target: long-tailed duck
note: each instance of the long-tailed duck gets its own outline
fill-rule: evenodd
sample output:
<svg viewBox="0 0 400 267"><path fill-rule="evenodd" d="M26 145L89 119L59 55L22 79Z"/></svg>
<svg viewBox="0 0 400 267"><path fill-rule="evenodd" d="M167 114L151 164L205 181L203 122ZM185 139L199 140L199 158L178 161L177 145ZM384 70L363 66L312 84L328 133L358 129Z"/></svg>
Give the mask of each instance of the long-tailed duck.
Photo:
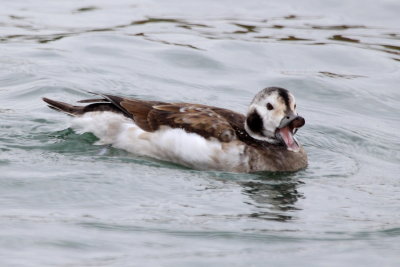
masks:
<svg viewBox="0 0 400 267"><path fill-rule="evenodd" d="M183 103L172 103L142 100L103 94L99 94L100 98L83 100L77 102L89 104L85 106L76 106L46 98L42 98L52 108L74 116L72 127L78 129L82 132L91 132L98 137L101 144L111 144L115 147L129 151L139 155L147 156L184 165L196 169L241 172L268 171L295 171L307 167L307 154L294 136L297 130L305 124L305 120L297 114L294 96L286 89L275 87L270 87L262 90L256 95L250 105L246 116L227 109L199 104Z"/></svg>

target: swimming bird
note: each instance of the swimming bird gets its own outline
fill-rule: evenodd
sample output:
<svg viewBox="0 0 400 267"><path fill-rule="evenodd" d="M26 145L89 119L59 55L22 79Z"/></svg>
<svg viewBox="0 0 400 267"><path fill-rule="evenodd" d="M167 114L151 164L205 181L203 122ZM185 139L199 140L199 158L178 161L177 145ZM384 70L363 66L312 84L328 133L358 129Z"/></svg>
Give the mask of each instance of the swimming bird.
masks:
<svg viewBox="0 0 400 267"><path fill-rule="evenodd" d="M150 101L104 94L97 94L97 98L78 101L87 105L74 105L46 98L42 98L51 108L74 116L71 127L81 132L91 132L99 138L98 144L110 144L116 148L123 149L136 154L176 163L199 170L216 170L234 172L278 171L296 171L307 167L307 155L302 146L294 136L298 129L305 124L304 118L298 115L294 96L287 89L276 87L268 87L256 94L249 107L246 115L222 108L200 104L184 103L172 103L157 101Z"/></svg>

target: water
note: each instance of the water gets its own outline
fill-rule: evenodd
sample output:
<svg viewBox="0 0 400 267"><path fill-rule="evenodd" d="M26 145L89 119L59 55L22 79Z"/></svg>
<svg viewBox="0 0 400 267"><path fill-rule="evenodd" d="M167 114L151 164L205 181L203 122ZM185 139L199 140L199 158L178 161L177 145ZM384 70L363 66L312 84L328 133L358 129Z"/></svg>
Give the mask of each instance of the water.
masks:
<svg viewBox="0 0 400 267"><path fill-rule="evenodd" d="M400 62L400 2L387 0L381 1L184 1L31 1L15 0L2 2L0 26L0 266L359 266L398 266L400 259L400 144L399 140ZM295 173L277 174L270 173L240 174L195 171L171 164L137 156L108 147L94 145L96 138L90 134L78 135L68 128L70 118L47 108L39 98L43 96L72 102L89 95L84 91L91 91L161 100L206 103L244 112L255 93L265 86L280 86L290 89L296 97L299 112L306 118L306 126L298 133L309 154L310 165L306 170Z"/></svg>

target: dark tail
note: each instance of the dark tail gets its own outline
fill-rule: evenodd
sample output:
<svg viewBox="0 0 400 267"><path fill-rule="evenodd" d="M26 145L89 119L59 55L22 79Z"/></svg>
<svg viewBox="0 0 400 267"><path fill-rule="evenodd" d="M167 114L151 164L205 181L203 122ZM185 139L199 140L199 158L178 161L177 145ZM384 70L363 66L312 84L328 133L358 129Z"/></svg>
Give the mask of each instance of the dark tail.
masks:
<svg viewBox="0 0 400 267"><path fill-rule="evenodd" d="M87 112L104 111L114 112L118 113L122 113L123 115L128 116L124 112L106 99L91 99L79 101L81 103L93 103L85 106L77 106L62 102L46 98L42 98L44 102L46 102L50 108L67 114L73 116L78 116L83 114Z"/></svg>
<svg viewBox="0 0 400 267"><path fill-rule="evenodd" d="M46 102L50 108L54 109L55 110L60 111L73 116L82 115L84 112L84 107L82 106L74 106L70 104L58 101L53 100L46 98L42 98L44 102Z"/></svg>

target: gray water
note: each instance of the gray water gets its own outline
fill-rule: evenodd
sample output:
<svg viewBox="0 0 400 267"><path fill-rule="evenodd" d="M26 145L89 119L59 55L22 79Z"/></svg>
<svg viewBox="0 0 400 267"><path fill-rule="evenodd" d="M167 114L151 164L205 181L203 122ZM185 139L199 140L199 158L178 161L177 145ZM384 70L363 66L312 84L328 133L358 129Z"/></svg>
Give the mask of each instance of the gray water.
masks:
<svg viewBox="0 0 400 267"><path fill-rule="evenodd" d="M1 3L0 20L0 266L400 266L400 118L400 2L396 0L307 1L211 1L152 1L136 0L50 1L6 0ZM43 96L72 102L89 96L85 91L91 91L150 99L204 103L244 112L255 93L268 85L288 88L296 96L299 113L306 118L306 125L297 134L309 154L309 168L296 173L274 173L238 174L192 170L168 163L136 156L127 152L95 144L96 139L90 132L80 135L68 128L70 118L47 108L41 100Z"/></svg>

